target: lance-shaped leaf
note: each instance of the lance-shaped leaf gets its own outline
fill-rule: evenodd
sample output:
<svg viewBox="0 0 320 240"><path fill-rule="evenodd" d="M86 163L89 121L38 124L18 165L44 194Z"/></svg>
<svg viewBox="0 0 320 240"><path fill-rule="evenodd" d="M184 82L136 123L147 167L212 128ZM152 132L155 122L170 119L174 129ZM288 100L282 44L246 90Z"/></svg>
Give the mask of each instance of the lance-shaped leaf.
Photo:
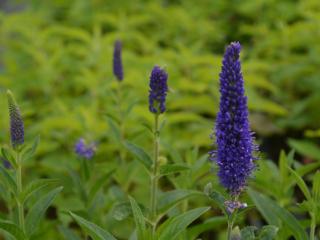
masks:
<svg viewBox="0 0 320 240"><path fill-rule="evenodd" d="M36 230L40 222L46 211L53 201L57 195L59 193L62 191L63 187L58 187L40 198L31 208L26 217L25 221L26 225L25 227L27 236L30 237Z"/></svg>
<svg viewBox="0 0 320 240"><path fill-rule="evenodd" d="M93 223L71 212L70 213L70 214L81 227L82 228L88 233L93 240L115 240L117 239L110 234L110 233Z"/></svg>

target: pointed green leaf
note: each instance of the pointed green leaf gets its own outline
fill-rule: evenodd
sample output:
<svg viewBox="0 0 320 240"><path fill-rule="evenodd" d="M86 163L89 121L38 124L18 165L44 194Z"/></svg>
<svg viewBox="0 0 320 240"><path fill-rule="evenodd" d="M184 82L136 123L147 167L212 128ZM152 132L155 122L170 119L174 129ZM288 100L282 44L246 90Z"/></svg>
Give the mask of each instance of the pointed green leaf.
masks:
<svg viewBox="0 0 320 240"><path fill-rule="evenodd" d="M165 212L175 205L184 200L191 197L198 196L203 196L205 195L201 192L192 190L186 190L180 189L178 190L168 191L162 194L159 199L158 204L158 210L160 213L164 213Z"/></svg>
<svg viewBox="0 0 320 240"><path fill-rule="evenodd" d="M107 116L106 117L108 123L108 127L110 128L112 135L116 141L120 142L121 140L121 133L120 129L118 125L111 117Z"/></svg>
<svg viewBox="0 0 320 240"><path fill-rule="evenodd" d="M301 191L302 191L307 200L311 200L311 195L309 190L307 186L303 180L298 174L297 172L292 169L288 167L288 169L294 178Z"/></svg>
<svg viewBox="0 0 320 240"><path fill-rule="evenodd" d="M115 171L115 169L113 169L106 173L95 181L89 192L89 195L88 195L90 203L93 200L99 191L99 190L103 188L103 187L110 178L110 177Z"/></svg>
<svg viewBox="0 0 320 240"><path fill-rule="evenodd" d="M65 240L81 240L81 238L79 237L73 232L69 229L61 225L58 228L60 233L63 235Z"/></svg>
<svg viewBox="0 0 320 240"><path fill-rule="evenodd" d="M320 201L320 171L317 171L314 176L313 183L312 193L314 198L315 202L319 203Z"/></svg>
<svg viewBox="0 0 320 240"><path fill-rule="evenodd" d="M10 148L6 147L2 147L1 150L2 155L4 159L10 162L13 167L14 165L14 168L17 168L17 165L15 160L13 156L12 150Z"/></svg>
<svg viewBox="0 0 320 240"><path fill-rule="evenodd" d="M289 141L289 145L296 150L301 154L309 157L315 160L316 160L320 161L320 148L314 143L308 140L300 140L290 139Z"/></svg>
<svg viewBox="0 0 320 240"><path fill-rule="evenodd" d="M159 240L161 240L176 239L179 234L187 228L189 224L190 224L204 213L208 211L211 207L201 207L203 208L198 208L190 210L177 216L170 218L163 223L158 230L157 233L159 237Z"/></svg>
<svg viewBox="0 0 320 240"><path fill-rule="evenodd" d="M36 151L40 141L40 136L37 136L33 143L31 147L28 147L24 150L22 154L22 158L23 160L27 160L31 158L34 154Z"/></svg>
<svg viewBox="0 0 320 240"><path fill-rule="evenodd" d="M56 179L39 179L32 182L28 185L27 186L20 196L20 200L22 203L26 202L29 198L37 193L37 192L51 184L57 183L59 181Z"/></svg>
<svg viewBox="0 0 320 240"><path fill-rule="evenodd" d="M140 147L136 145L126 141L125 144L126 148L134 155L135 155L140 162L141 163L149 170L150 170L153 162L152 161L151 157Z"/></svg>
<svg viewBox="0 0 320 240"><path fill-rule="evenodd" d="M225 225L227 222L227 218L224 216L217 216L219 217L214 217L207 219L202 223L198 224L195 226L190 227L188 230L187 236L191 239L196 239L197 236L206 231L207 231L219 228L221 226Z"/></svg>
<svg viewBox="0 0 320 240"><path fill-rule="evenodd" d="M12 236L17 240L27 240L26 236L24 234L20 228L12 222L4 220L0 220L0 229L8 233Z"/></svg>
<svg viewBox="0 0 320 240"><path fill-rule="evenodd" d="M45 213L45 212L50 205L53 201L55 199L56 195L62 191L63 187L58 187L40 198L31 208L28 213L25 220L26 226L26 235L30 237L35 231Z"/></svg>
<svg viewBox="0 0 320 240"><path fill-rule="evenodd" d="M296 237L301 240L307 240L308 238L304 229L301 225L299 221L289 212L285 209L281 207L274 201L260 193L257 192L249 188L248 192L251 198L260 212L269 224L280 228L284 226Z"/></svg>
<svg viewBox="0 0 320 240"><path fill-rule="evenodd" d="M139 240L143 240L147 238L146 226L144 217L141 210L135 200L131 197L129 197L131 206L134 219L137 231L137 235Z"/></svg>
<svg viewBox="0 0 320 240"><path fill-rule="evenodd" d="M0 177L3 181L4 182L5 182L8 187L12 192L13 193L17 193L17 185L15 180L10 174L4 167L0 166Z"/></svg>
<svg viewBox="0 0 320 240"><path fill-rule="evenodd" d="M89 221L71 212L70 213L70 214L75 220L90 236L93 240L116 240L110 233L100 227Z"/></svg>
<svg viewBox="0 0 320 240"><path fill-rule="evenodd" d="M225 203L226 199L225 198L222 194L217 191L213 191L208 195L210 199L214 201L224 213L225 214L227 215L227 213L225 209Z"/></svg>
<svg viewBox="0 0 320 240"><path fill-rule="evenodd" d="M180 164L167 164L160 167L160 173L162 176L176 173L187 170L191 169L186 165Z"/></svg>

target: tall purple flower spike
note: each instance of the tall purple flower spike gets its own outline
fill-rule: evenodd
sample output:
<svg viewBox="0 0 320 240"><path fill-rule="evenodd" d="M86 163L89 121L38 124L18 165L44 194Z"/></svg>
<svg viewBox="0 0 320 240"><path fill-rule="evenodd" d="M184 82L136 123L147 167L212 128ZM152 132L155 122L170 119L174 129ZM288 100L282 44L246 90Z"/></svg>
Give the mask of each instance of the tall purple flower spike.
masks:
<svg viewBox="0 0 320 240"><path fill-rule="evenodd" d="M13 95L9 89L7 92L8 105L10 118L10 128L11 144L13 148L17 148L18 147L24 143L24 125L22 117L20 111L19 107L16 102Z"/></svg>
<svg viewBox="0 0 320 240"><path fill-rule="evenodd" d="M210 151L210 160L215 161L219 167L218 176L222 185L234 196L238 195L246 187L248 178L252 173L255 168L254 160L256 160L253 154L258 150L256 145L253 142L253 134L250 129L248 117L247 99L245 95L244 84L239 57L241 46L239 42L232 42L227 48L224 55L223 64L220 76L220 109L217 116L215 130L217 150Z"/></svg>
<svg viewBox="0 0 320 240"><path fill-rule="evenodd" d="M150 82L149 87L150 87L149 94L149 108L150 112L159 114L165 112L166 108L166 97L168 89L167 83L168 75L165 70L160 68L159 66L155 66L152 71L150 78Z"/></svg>
<svg viewBox="0 0 320 240"><path fill-rule="evenodd" d="M123 72L122 59L122 55L121 57L122 51L122 45L121 41L117 40L114 45L113 62L113 72L116 77L119 81L122 81L124 76Z"/></svg>
<svg viewBox="0 0 320 240"><path fill-rule="evenodd" d="M81 138L76 142L74 150L76 154L80 157L87 158L85 159L90 159L94 156L96 149L96 145L95 143L87 144L83 138Z"/></svg>

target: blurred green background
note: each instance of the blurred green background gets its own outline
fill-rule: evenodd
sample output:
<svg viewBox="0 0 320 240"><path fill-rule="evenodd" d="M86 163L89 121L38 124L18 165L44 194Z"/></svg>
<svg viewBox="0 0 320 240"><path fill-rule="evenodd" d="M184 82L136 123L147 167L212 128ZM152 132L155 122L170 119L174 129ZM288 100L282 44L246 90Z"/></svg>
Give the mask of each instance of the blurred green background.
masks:
<svg viewBox="0 0 320 240"><path fill-rule="evenodd" d="M41 143L35 161L30 161L29 166L37 169L30 172L30 176L64 176L67 167L78 165L73 150L74 142L81 136L98 143L97 162L106 170L115 165L113 161L121 147L110 124L110 118L117 122L117 108L113 91L119 86L112 73L112 54L114 41L119 38L123 43L124 80L121 84L121 98L122 110L131 109L126 116L124 126L125 138L145 146L151 151L150 137L145 130L152 120L147 104L149 74L155 64L165 67L169 74L168 83L170 87L167 103L166 123L162 135L163 154L171 161L186 161L184 155L197 147L202 155L211 148L210 136L219 102L219 78L222 56L226 45L232 41L240 41L243 47L241 55L243 72L250 111L251 124L263 152L267 157L276 160L281 148L293 147L300 153L304 161L314 158L320 158L317 142L320 135L320 1L316 0L241 0L199 0L158 0L154 1L140 0L92 0L6 1L2 0L0 16L0 86L2 90L11 89L20 105L25 121L27 139L32 139L41 134ZM6 97L2 94L0 105L2 110L0 138L2 143L9 142L7 108ZM138 174L132 172L132 178L140 185ZM132 190L144 196L143 190Z"/></svg>

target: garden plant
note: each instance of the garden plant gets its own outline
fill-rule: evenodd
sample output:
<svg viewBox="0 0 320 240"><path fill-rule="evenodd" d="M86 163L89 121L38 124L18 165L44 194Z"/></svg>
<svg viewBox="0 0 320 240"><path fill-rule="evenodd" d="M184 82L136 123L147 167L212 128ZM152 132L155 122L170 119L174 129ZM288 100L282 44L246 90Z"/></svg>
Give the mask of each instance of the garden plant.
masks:
<svg viewBox="0 0 320 240"><path fill-rule="evenodd" d="M157 0L89 1L84 0L64 1L53 0L47 1L4 1L0 3L0 105L2 110L0 142L0 240L216 240L320 240L320 117L318 109L320 102L319 40L320 4L317 0L301 1L230 1Z"/></svg>

